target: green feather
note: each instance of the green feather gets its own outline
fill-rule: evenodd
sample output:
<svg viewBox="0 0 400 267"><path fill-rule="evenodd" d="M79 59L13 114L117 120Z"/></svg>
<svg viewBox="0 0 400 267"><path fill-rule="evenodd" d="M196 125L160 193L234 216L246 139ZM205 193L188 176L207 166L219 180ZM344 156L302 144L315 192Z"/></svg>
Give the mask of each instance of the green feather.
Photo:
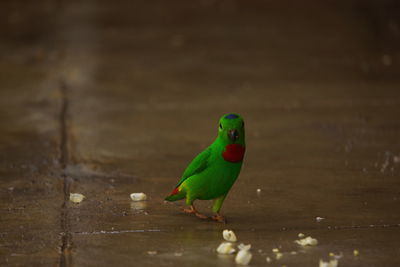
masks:
<svg viewBox="0 0 400 267"><path fill-rule="evenodd" d="M177 187L183 183L186 179L192 176L200 173L206 169L209 165L209 159L211 155L211 147L209 147L203 151L194 158L193 160L185 170L180 181L178 183L176 187Z"/></svg>

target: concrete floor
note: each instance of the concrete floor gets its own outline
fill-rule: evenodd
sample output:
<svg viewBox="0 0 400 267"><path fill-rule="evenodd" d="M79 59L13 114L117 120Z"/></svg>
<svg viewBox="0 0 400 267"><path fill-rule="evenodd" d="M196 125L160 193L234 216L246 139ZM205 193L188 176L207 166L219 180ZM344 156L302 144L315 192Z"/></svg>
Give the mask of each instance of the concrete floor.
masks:
<svg viewBox="0 0 400 267"><path fill-rule="evenodd" d="M63 1L57 0L17 1L0 1L0 235L0 266L235 266L234 256L218 257L215 250L222 240L222 229L234 229L240 242L252 244L252 266L318 266L320 259L329 260L329 253L343 254L338 266L400 266L400 17L400 5L395 1L213 1ZM189 161L211 142L216 135L218 117L232 111L242 114L246 121L247 152L242 172L221 210L229 218L226 226L180 213L181 203L164 203L163 198L172 190ZM319 239L318 247L302 248L293 242L301 232ZM68 202L69 192L81 192L87 198L78 205ZM133 192L145 192L149 199L143 203L133 203L128 196ZM284 256L277 261L271 248L279 248ZM210 202L203 201L199 208L208 214ZM317 216L326 218L317 223Z"/></svg>

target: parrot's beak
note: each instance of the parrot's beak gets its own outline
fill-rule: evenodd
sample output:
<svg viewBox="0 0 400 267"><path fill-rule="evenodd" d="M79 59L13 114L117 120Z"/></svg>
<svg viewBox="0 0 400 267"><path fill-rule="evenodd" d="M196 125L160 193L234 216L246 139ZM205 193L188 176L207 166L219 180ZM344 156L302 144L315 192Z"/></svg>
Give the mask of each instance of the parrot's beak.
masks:
<svg viewBox="0 0 400 267"><path fill-rule="evenodd" d="M237 130L235 129L230 129L228 132L228 136L231 141L234 142L236 141L239 136L239 134Z"/></svg>

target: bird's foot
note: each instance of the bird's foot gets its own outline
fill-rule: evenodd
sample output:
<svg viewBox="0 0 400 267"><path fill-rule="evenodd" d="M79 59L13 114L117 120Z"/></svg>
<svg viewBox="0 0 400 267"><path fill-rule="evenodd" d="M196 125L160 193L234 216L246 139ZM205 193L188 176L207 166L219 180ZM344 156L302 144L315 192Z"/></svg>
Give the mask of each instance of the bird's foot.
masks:
<svg viewBox="0 0 400 267"><path fill-rule="evenodd" d="M188 214L192 214L196 213L196 211L193 207L193 206L188 207L190 208L184 208L183 211L184 212Z"/></svg>
<svg viewBox="0 0 400 267"><path fill-rule="evenodd" d="M188 214L194 214L199 218L203 219L207 219L208 217L205 215L200 213L195 209L193 205L188 208L184 208L183 211L184 212Z"/></svg>
<svg viewBox="0 0 400 267"><path fill-rule="evenodd" d="M219 214L215 214L215 215L211 217L212 220L222 223L226 224L226 222L227 222L225 217Z"/></svg>
<svg viewBox="0 0 400 267"><path fill-rule="evenodd" d="M199 218L204 219L208 219L208 216L205 215L197 212L194 214Z"/></svg>

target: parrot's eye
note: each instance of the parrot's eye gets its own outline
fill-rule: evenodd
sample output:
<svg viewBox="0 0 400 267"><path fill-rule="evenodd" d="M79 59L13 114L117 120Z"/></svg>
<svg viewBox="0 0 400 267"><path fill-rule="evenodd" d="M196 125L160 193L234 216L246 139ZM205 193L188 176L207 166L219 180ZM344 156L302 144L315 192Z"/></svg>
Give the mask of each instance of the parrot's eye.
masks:
<svg viewBox="0 0 400 267"><path fill-rule="evenodd" d="M220 122L219 127L222 131L222 127L223 128L221 123Z"/></svg>

